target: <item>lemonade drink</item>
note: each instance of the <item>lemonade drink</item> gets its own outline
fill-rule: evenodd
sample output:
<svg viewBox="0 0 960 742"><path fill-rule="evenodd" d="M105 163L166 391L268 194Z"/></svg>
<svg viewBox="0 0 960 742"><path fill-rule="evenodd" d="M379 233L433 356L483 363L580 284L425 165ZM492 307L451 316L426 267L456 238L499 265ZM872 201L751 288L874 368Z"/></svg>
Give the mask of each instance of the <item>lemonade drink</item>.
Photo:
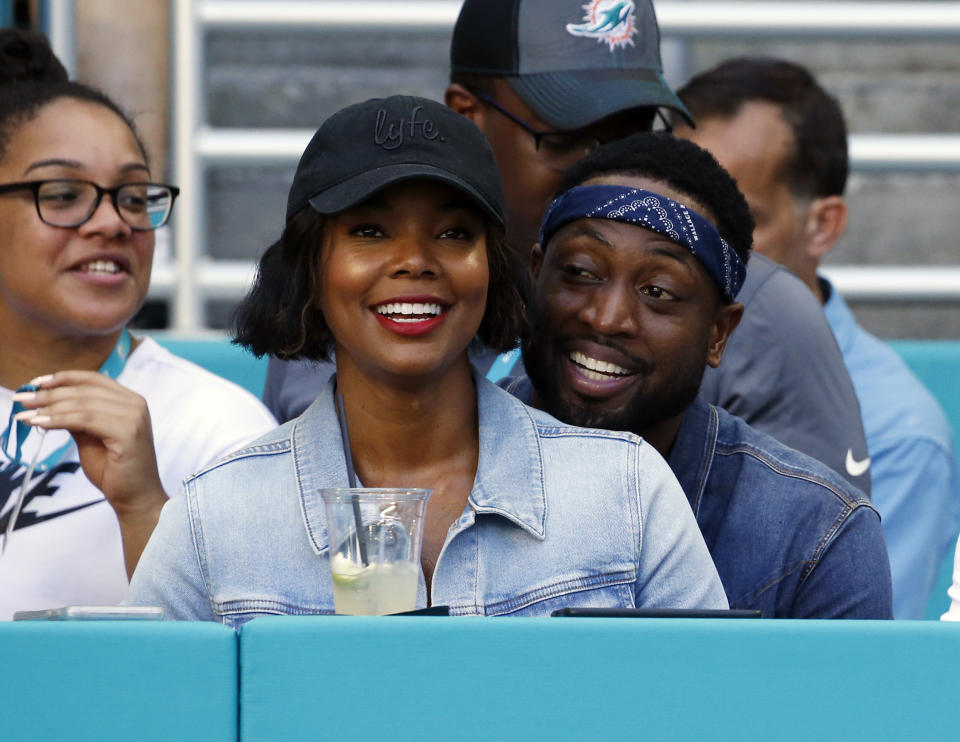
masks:
<svg viewBox="0 0 960 742"><path fill-rule="evenodd" d="M327 516L328 562L332 578L335 613L358 615L384 615L415 610L420 576L421 547L426 506L431 490L411 488L326 488L319 491L324 503Z"/></svg>
<svg viewBox="0 0 960 742"><path fill-rule="evenodd" d="M372 563L365 567L337 553L331 558L331 570L336 614L350 615L384 615L415 610L419 571L417 564L406 561Z"/></svg>

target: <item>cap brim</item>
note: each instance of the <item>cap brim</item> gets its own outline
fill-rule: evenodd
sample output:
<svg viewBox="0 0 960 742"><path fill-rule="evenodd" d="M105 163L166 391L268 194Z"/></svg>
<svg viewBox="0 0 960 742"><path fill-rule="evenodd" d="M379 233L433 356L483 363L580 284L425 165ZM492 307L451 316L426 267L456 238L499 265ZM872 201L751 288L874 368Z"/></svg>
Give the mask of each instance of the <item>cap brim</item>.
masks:
<svg viewBox="0 0 960 742"><path fill-rule="evenodd" d="M363 172L331 187L309 199L310 206L319 213L327 215L338 213L357 205L375 193L390 185L409 179L424 178L450 184L465 194L500 225L504 225L504 216L494 203L473 186L448 171L421 163L400 163Z"/></svg>
<svg viewBox="0 0 960 742"><path fill-rule="evenodd" d="M687 109L658 72L651 70L586 70L530 74L506 78L512 88L537 117L559 130L573 130L582 128L614 114L639 107L666 107L678 112L692 127L693 121Z"/></svg>

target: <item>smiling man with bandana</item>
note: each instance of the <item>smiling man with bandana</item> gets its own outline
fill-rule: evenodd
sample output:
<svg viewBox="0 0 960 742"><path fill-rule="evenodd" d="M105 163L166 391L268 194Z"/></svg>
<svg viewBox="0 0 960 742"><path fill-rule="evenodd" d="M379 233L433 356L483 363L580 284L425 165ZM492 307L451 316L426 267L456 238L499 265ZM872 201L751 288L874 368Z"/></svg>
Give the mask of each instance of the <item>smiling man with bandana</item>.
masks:
<svg viewBox="0 0 960 742"><path fill-rule="evenodd" d="M509 383L510 392L568 423L639 433L663 454L683 487L716 565L732 608L754 609L769 617L891 618L890 572L878 514L864 495L820 462L781 444L696 396L705 367L719 366L728 340L744 310L735 300L743 282L753 224L746 205L732 180L704 150L665 134L640 134L601 147L566 173L563 192L547 210L532 261L533 290L522 357L529 376Z"/></svg>

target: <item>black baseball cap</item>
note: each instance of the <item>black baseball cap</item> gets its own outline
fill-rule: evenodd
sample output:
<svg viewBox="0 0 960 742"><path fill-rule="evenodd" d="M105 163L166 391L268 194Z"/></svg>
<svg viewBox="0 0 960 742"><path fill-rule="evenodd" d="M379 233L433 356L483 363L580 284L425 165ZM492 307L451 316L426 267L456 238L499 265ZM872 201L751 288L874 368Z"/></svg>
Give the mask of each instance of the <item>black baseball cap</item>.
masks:
<svg viewBox="0 0 960 742"><path fill-rule="evenodd" d="M651 0L465 0L454 29L451 47L451 70L460 74L503 77L537 117L560 130L576 130L618 112L639 107L667 107L680 113L692 126L691 115L662 76L659 29Z"/></svg>
<svg viewBox="0 0 960 742"><path fill-rule="evenodd" d="M442 104L425 98L398 95L384 98L373 99L346 107L329 117L315 133L300 159L289 194L286 213L287 221L308 204L320 214L335 214L358 204L382 188L400 181L415 178L427 178L447 183L459 189L500 225L504 224L504 197L494 156L482 132L473 122Z"/></svg>

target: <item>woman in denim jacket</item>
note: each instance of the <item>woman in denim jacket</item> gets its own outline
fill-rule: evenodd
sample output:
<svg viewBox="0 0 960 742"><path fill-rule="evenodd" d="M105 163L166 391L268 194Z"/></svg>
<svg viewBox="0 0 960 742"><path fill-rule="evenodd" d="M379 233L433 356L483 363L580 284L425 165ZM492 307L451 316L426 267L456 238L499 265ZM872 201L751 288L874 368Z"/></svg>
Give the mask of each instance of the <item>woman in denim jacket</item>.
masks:
<svg viewBox="0 0 960 742"><path fill-rule="evenodd" d="M194 475L165 509L131 583L127 603L161 605L174 618L216 620L234 626L262 614L321 614L334 612L325 514L318 489L347 485L347 471L333 395L343 394L356 475L363 485L432 488L426 518L417 606L447 605L454 614L546 615L563 606L726 608L727 604L719 579L679 485L657 451L633 434L574 428L528 407L473 372L466 349L474 335L493 348L510 349L519 331L519 302L503 237L503 197L492 153L478 127L439 103L398 95L347 107L327 120L314 136L299 164L289 196L285 232L262 258L257 282L240 311L238 341L256 353L319 360L335 350L337 374L304 415Z"/></svg>

